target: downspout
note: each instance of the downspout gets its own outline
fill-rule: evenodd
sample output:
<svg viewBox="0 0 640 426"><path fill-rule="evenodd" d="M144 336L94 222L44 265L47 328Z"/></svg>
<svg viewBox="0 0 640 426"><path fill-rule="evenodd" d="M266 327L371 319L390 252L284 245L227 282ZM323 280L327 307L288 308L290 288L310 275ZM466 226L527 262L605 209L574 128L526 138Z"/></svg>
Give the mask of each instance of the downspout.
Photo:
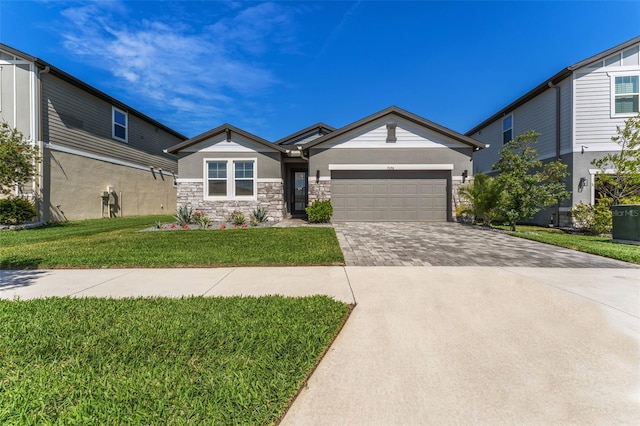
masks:
<svg viewBox="0 0 640 426"><path fill-rule="evenodd" d="M556 97L556 110L555 125L556 147L556 160L560 160L561 158L561 94L559 86L549 81L548 84L549 87L555 89ZM555 222L554 225L559 228L560 220L560 202L556 206Z"/></svg>
<svg viewBox="0 0 640 426"><path fill-rule="evenodd" d="M309 161L309 158L307 157L305 157L303 147L299 145L297 147L300 153L301 158L305 160L305 161Z"/></svg>
<svg viewBox="0 0 640 426"><path fill-rule="evenodd" d="M45 161L44 154L44 143L43 139L44 135L43 126L42 99L42 83L41 76L50 72L50 66L46 65L43 70L37 71L37 66L34 65L37 74L36 83L36 100L35 111L37 123L37 136L36 141L41 158L38 168L37 186L38 208L39 221L44 222L45 205L44 198L44 165Z"/></svg>

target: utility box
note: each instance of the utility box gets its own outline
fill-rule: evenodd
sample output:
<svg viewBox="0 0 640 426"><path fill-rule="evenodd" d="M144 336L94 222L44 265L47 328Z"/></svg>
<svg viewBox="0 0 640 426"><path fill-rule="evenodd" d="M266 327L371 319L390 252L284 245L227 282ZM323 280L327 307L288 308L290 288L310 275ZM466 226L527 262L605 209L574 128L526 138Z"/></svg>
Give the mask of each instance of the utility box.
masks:
<svg viewBox="0 0 640 426"><path fill-rule="evenodd" d="M633 244L640 244L640 205L636 204L631 205L616 205L612 206L612 217L613 225L612 232L613 240L619 242L629 242Z"/></svg>

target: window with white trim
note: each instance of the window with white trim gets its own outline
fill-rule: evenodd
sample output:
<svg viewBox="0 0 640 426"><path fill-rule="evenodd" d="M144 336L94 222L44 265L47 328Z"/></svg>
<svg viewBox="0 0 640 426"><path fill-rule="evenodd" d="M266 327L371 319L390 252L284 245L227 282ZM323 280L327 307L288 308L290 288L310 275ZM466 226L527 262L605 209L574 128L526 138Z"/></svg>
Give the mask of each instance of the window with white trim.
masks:
<svg viewBox="0 0 640 426"><path fill-rule="evenodd" d="M509 142L513 139L513 117L514 116L511 115L504 117L502 121L502 128L503 144L507 144Z"/></svg>
<svg viewBox="0 0 640 426"><path fill-rule="evenodd" d="M639 85L640 75L618 75L612 77L613 81L613 109L614 115L621 115L628 116L636 114L639 112L640 89Z"/></svg>
<svg viewBox="0 0 640 426"><path fill-rule="evenodd" d="M227 197L227 161L212 161L207 163L207 176L206 195L209 197Z"/></svg>
<svg viewBox="0 0 640 426"><path fill-rule="evenodd" d="M254 194L254 161L234 161L235 181L235 196L248 196L252 197Z"/></svg>
<svg viewBox="0 0 640 426"><path fill-rule="evenodd" d="M120 141L127 142L128 140L128 115L126 112L119 109L115 107L112 107L112 138Z"/></svg>
<svg viewBox="0 0 640 426"><path fill-rule="evenodd" d="M256 195L256 159L205 159L205 190L204 197L210 199L255 199Z"/></svg>

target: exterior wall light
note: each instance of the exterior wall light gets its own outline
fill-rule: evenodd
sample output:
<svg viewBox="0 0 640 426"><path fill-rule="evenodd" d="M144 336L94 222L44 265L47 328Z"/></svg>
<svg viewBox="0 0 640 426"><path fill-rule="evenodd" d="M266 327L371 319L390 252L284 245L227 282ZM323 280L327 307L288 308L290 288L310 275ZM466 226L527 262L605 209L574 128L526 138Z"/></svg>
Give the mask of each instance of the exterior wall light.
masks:
<svg viewBox="0 0 640 426"><path fill-rule="evenodd" d="M584 187L588 186L587 185L587 180L585 177L581 177L578 184L578 192L582 192Z"/></svg>

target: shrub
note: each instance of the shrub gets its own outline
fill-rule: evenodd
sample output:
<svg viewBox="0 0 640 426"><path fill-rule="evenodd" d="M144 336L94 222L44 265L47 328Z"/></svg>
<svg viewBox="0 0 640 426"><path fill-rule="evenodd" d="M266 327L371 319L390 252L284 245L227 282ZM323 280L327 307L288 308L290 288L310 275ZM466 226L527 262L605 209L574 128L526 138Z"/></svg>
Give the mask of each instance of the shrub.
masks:
<svg viewBox="0 0 640 426"><path fill-rule="evenodd" d="M640 204L640 195L636 195L638 196L633 196L626 198L624 198L620 200L620 204Z"/></svg>
<svg viewBox="0 0 640 426"><path fill-rule="evenodd" d="M193 209L189 206L185 204L177 208L177 212L175 216L176 221L180 227L192 223L193 217Z"/></svg>
<svg viewBox="0 0 640 426"><path fill-rule="evenodd" d="M0 193L5 194L10 194L17 185L20 188L36 176L37 172L36 164L40 159L37 146L33 145L27 141L22 133L16 129L9 126L6 122L1 122L0 127Z"/></svg>
<svg viewBox="0 0 640 426"><path fill-rule="evenodd" d="M211 223L211 220L206 214L199 210L197 210L193 213L192 217L192 221L201 228L204 229L208 228Z"/></svg>
<svg viewBox="0 0 640 426"><path fill-rule="evenodd" d="M611 232L612 226L612 215L611 211L612 199L600 199L595 206L580 203L571 210L572 215L576 228L597 235Z"/></svg>
<svg viewBox="0 0 640 426"><path fill-rule="evenodd" d="M471 209L470 204L464 203L466 204L460 204L456 207L455 212L456 218L459 223L468 224L474 224L474 216L470 213Z"/></svg>
<svg viewBox="0 0 640 426"><path fill-rule="evenodd" d="M465 203L460 206L460 210L456 209L456 214L464 220L468 220L472 222L482 219L484 225L489 226L496 217L502 194L502 188L497 180L487 175L479 174L474 176L473 181L459 187L459 195L464 199Z"/></svg>
<svg viewBox="0 0 640 426"><path fill-rule="evenodd" d="M246 220L246 219L243 213L239 211L235 210L234 210L232 214L230 216L229 220L232 224L236 226L240 226L244 224Z"/></svg>
<svg viewBox="0 0 640 426"><path fill-rule="evenodd" d="M333 214L333 210L332 205L330 200L316 200L305 209L309 221L313 223L324 223L328 222Z"/></svg>
<svg viewBox="0 0 640 426"><path fill-rule="evenodd" d="M33 204L29 201L25 199L17 197L12 197L10 198L0 200L0 224L9 225L16 225L24 223L33 219L38 214Z"/></svg>
<svg viewBox="0 0 640 426"><path fill-rule="evenodd" d="M267 221L268 217L267 210L262 207L257 207L257 208L253 210L253 212L251 216L251 220L253 223L254 219L258 223L262 223Z"/></svg>

